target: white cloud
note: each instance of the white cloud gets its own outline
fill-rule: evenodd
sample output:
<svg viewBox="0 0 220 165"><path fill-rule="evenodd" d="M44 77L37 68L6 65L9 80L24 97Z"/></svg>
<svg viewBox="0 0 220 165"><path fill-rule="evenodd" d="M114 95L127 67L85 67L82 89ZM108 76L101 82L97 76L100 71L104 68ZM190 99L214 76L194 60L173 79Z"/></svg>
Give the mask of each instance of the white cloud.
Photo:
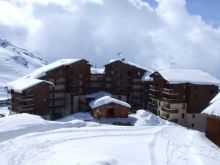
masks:
<svg viewBox="0 0 220 165"><path fill-rule="evenodd" d="M1 2L0 6L4 6L4 10L0 10L0 36L5 36L14 39L11 35L16 36L16 42L21 42L25 41L25 46L42 54L43 56L51 61L61 58L86 58L91 61L94 65L100 65L105 63L112 58L117 58L116 54L119 52L127 59L138 63L144 65L161 69L169 67L196 68L206 70L216 75L220 73L220 49L219 45L220 41L220 28L216 29L204 22L200 16L191 16L186 9L186 0L157 0L158 5L155 9L147 3L140 0L43 0L11 0ZM22 32L23 38L12 33L17 33ZM10 30L4 30L8 26Z"/></svg>

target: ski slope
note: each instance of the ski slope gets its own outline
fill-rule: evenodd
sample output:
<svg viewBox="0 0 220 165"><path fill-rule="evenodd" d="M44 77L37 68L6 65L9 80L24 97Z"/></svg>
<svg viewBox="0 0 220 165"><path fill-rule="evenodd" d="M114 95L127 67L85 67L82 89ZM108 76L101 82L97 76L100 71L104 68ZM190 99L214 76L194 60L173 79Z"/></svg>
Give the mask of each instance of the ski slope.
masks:
<svg viewBox="0 0 220 165"><path fill-rule="evenodd" d="M193 165L197 164L202 165L219 165L220 161L220 149L208 140L203 133L196 131L187 129L183 127L161 122L161 125L153 126L148 125L144 126L120 126L104 125L105 126L94 125L89 127L84 121L77 119L65 122L48 122L34 115L20 114L20 116L10 117L10 116L0 119L0 135L10 133L10 137L3 139L0 143L0 159L1 165L59 165L63 164L68 165L150 165ZM142 119L157 121L153 117L145 114L145 118L142 114ZM15 131L24 133L14 136L12 135ZM144 123L148 124L153 122L149 121ZM138 122L140 115L137 119ZM82 117L81 113L79 116Z"/></svg>
<svg viewBox="0 0 220 165"><path fill-rule="evenodd" d="M3 100L7 98L7 95L4 87L8 82L14 80L23 76L31 72L37 68L46 64L46 62L39 58L35 56L30 52L24 49L18 47L12 44L8 41L0 38L0 76L1 74L0 83L0 100Z"/></svg>

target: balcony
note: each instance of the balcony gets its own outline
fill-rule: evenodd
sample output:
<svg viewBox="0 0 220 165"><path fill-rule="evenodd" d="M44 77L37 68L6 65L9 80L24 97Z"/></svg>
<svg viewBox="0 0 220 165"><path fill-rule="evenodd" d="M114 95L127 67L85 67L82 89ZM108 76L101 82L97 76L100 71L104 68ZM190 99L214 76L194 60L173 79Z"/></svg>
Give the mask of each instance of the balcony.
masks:
<svg viewBox="0 0 220 165"><path fill-rule="evenodd" d="M162 111L166 112L167 113L178 113L178 109L173 109L166 107L162 107Z"/></svg>
<svg viewBox="0 0 220 165"><path fill-rule="evenodd" d="M65 100L65 97L54 97L49 99L53 101L54 99L54 101L59 100Z"/></svg>
<svg viewBox="0 0 220 165"><path fill-rule="evenodd" d="M152 102L150 102L147 104L151 107L156 107L156 103Z"/></svg>
<svg viewBox="0 0 220 165"><path fill-rule="evenodd" d="M33 99L33 95L28 95L24 96L17 96L14 98L20 101L32 101Z"/></svg>
<svg viewBox="0 0 220 165"><path fill-rule="evenodd" d="M150 93L149 96L150 99L155 100L156 98L156 94L152 93Z"/></svg>
<svg viewBox="0 0 220 165"><path fill-rule="evenodd" d="M178 96L180 94L173 89L165 88L164 87L162 93L167 95L171 95Z"/></svg>
<svg viewBox="0 0 220 165"><path fill-rule="evenodd" d="M161 114L161 118L162 118L166 120L170 119L169 118L169 114L167 113L163 113Z"/></svg>
<svg viewBox="0 0 220 165"><path fill-rule="evenodd" d="M158 87L151 85L150 86L149 90L154 92L158 92L159 91Z"/></svg>
<svg viewBox="0 0 220 165"><path fill-rule="evenodd" d="M52 90L49 92L54 93L64 93L65 91L65 89L60 89L58 90Z"/></svg>
<svg viewBox="0 0 220 165"><path fill-rule="evenodd" d="M64 105L50 105L49 109L50 108L54 109L58 108L62 108L66 106Z"/></svg>
<svg viewBox="0 0 220 165"><path fill-rule="evenodd" d="M171 98L163 97L162 100L169 103L177 103L181 101L179 98Z"/></svg>
<svg viewBox="0 0 220 165"><path fill-rule="evenodd" d="M33 106L35 105L32 104L28 104L30 105L19 105L15 108L21 111L29 111L33 110Z"/></svg>

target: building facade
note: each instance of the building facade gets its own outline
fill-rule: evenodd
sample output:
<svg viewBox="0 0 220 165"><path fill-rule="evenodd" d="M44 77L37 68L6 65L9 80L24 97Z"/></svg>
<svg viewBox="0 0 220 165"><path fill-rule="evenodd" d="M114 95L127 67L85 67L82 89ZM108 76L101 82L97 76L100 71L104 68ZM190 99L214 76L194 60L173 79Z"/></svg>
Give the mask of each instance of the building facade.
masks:
<svg viewBox="0 0 220 165"><path fill-rule="evenodd" d="M210 105L202 111L202 114L207 115L206 128L206 129L205 133L207 138L220 147L220 93L210 101Z"/></svg>
<svg viewBox="0 0 220 165"><path fill-rule="evenodd" d="M210 100L216 95L218 91L218 86L214 84L220 82L216 79L215 79L210 75L205 74L201 71L187 70L174 70L172 71L154 72L151 76L152 80L153 80L150 86L150 97L151 101L149 105L150 110L158 115L163 118L170 121L175 122L181 125L189 128L193 128L199 130L204 131L206 126L206 117L200 113L208 105ZM203 75L202 77L194 78L199 75ZM202 82L206 80L208 82ZM178 76L174 75L178 74Z"/></svg>
<svg viewBox="0 0 220 165"><path fill-rule="evenodd" d="M12 111L19 113L22 112L31 113L39 115L49 119L55 119L77 112L83 112L91 110L88 103L87 95L95 92L104 91L111 93L112 97L129 102L132 106L132 110L136 110L142 108L146 108L148 99L148 88L149 84L148 81L142 81L143 75L148 71L143 68L131 63L126 62L122 60L115 60L105 65L105 68L100 70L92 68L88 61L81 59L63 59L42 67L30 74L22 78L9 83L8 86L11 92L12 102ZM16 90L25 85L24 81L34 80L33 79L41 81L41 83L31 83L21 90ZM24 95L26 100L22 100L22 105L21 107L17 100L21 98L20 95ZM36 106L31 106L34 101ZM29 99L30 96L34 96L33 98ZM28 109L30 106L32 110Z"/></svg>

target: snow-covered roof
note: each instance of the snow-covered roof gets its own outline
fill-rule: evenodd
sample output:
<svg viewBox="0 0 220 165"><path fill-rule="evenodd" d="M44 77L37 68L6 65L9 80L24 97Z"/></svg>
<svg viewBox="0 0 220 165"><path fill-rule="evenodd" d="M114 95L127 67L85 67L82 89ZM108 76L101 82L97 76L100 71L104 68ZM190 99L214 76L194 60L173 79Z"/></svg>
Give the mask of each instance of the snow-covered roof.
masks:
<svg viewBox="0 0 220 165"><path fill-rule="evenodd" d="M22 78L18 79L14 81L8 83L7 85L8 89L12 89L17 92L19 93L23 93L21 92L27 89L43 82L49 83L52 84L51 82L46 81L37 79L27 78Z"/></svg>
<svg viewBox="0 0 220 165"><path fill-rule="evenodd" d="M38 79L47 74L45 73L51 70L55 69L62 66L66 66L72 64L81 60L82 59L60 59L62 60L58 60L52 63L41 67L37 69L33 72L21 78L11 82L7 83L7 87L10 89L12 89L17 92L21 93L24 90L40 83L45 82L53 84L47 81Z"/></svg>
<svg viewBox="0 0 220 165"><path fill-rule="evenodd" d="M207 85L216 84L214 85L220 84L220 80L219 80L208 73L200 70L182 69L168 69L170 70L166 70L158 71L158 72L161 76L171 84L186 83L198 84Z"/></svg>
<svg viewBox="0 0 220 165"><path fill-rule="evenodd" d="M98 92L97 92L86 95L87 98L96 98L94 99L99 98L100 98L104 96L112 96L111 93L109 93L105 91L100 91Z"/></svg>
<svg viewBox="0 0 220 165"><path fill-rule="evenodd" d="M214 103L215 101L220 100L220 93L218 93L210 102L210 104Z"/></svg>
<svg viewBox="0 0 220 165"><path fill-rule="evenodd" d="M117 59L113 59L111 60L110 60L108 64L112 63L116 61L120 61L125 64L131 65L137 68L138 68L148 71L153 72L153 70L140 65L134 63L129 61Z"/></svg>
<svg viewBox="0 0 220 165"><path fill-rule="evenodd" d="M210 105L204 110L203 109L202 114L205 114L212 115L220 117L220 99L217 100Z"/></svg>
<svg viewBox="0 0 220 165"><path fill-rule="evenodd" d="M91 67L91 71L90 69L91 74L104 74L105 73L105 69L103 68L97 68Z"/></svg>
<svg viewBox="0 0 220 165"><path fill-rule="evenodd" d="M58 60L50 64L44 66L37 69L33 72L32 73L27 75L26 77L31 78L40 78L45 75L46 75L46 71L47 72L62 66L66 66L72 64L81 60L82 59L60 59L62 60Z"/></svg>
<svg viewBox="0 0 220 165"><path fill-rule="evenodd" d="M131 108L131 105L123 101L116 99L113 98L109 96L105 96L94 100L89 103L91 104L89 104L91 108L97 108L97 107L111 103L113 103L121 105L126 107Z"/></svg>
<svg viewBox="0 0 220 165"><path fill-rule="evenodd" d="M151 77L149 76L153 73L151 72L145 72L145 73L141 79L143 80L141 81L152 81Z"/></svg>

